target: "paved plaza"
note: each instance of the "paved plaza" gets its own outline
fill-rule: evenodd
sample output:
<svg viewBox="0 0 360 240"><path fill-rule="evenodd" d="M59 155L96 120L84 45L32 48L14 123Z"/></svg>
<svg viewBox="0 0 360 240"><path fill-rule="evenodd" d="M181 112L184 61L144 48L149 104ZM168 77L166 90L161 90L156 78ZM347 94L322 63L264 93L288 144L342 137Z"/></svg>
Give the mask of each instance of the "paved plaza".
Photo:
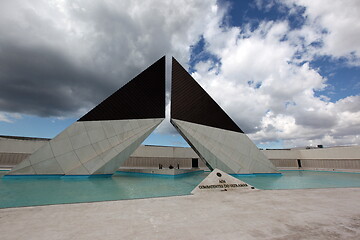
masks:
<svg viewBox="0 0 360 240"><path fill-rule="evenodd" d="M360 188L335 188L330 189L272 190L263 190L251 192L219 192L196 195L146 199L116 201L17 208L0 209L0 231L2 240L19 239L78 239L143 239L268 239L360 239Z"/></svg>

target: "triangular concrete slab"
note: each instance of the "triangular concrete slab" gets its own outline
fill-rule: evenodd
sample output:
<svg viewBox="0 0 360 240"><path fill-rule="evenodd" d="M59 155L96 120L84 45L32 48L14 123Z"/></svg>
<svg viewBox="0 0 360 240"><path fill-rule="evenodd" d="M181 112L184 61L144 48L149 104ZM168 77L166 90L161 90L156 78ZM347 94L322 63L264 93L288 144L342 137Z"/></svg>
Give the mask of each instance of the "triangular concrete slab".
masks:
<svg viewBox="0 0 360 240"><path fill-rule="evenodd" d="M111 174L115 172L130 156L141 144L156 128L160 124L162 120L161 119L149 126L145 128L143 127L142 131L135 134L121 144L117 145L114 149L113 156L110 152L108 156L104 156L102 160L106 163L102 167L93 172L93 174Z"/></svg>
<svg viewBox="0 0 360 240"><path fill-rule="evenodd" d="M211 169L217 168L229 173L278 173L277 169L226 113L177 61L173 57L172 62L172 81L171 104L171 123L206 164Z"/></svg>
<svg viewBox="0 0 360 240"><path fill-rule="evenodd" d="M247 192L257 190L254 187L218 169L214 169L200 184L193 189L192 194L200 194L212 192L223 192L232 191Z"/></svg>
<svg viewBox="0 0 360 240"><path fill-rule="evenodd" d="M179 120L172 119L172 123L199 156L207 162L213 169L217 168L228 173L233 174L266 173L276 173L277 169L247 136L242 133L216 128Z"/></svg>

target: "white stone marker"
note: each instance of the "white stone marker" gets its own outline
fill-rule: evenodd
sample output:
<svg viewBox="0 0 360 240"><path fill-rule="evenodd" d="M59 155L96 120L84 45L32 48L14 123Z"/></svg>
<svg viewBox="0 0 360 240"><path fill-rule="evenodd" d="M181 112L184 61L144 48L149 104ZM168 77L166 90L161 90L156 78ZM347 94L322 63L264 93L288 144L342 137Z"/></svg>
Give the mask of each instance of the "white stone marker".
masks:
<svg viewBox="0 0 360 240"><path fill-rule="evenodd" d="M218 169L214 169L197 187L193 189L192 194L196 194L210 192L217 192L238 191L245 192L257 190L252 186L226 173Z"/></svg>

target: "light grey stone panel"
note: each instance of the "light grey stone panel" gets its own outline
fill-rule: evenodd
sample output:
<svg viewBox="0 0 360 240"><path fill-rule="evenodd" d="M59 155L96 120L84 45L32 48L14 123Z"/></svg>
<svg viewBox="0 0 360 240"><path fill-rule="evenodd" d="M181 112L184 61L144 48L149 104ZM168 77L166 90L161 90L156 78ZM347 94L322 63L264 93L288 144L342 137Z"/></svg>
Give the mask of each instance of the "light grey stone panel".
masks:
<svg viewBox="0 0 360 240"><path fill-rule="evenodd" d="M129 130L125 132L124 131L123 138L125 140L133 136L135 133L133 130Z"/></svg>
<svg viewBox="0 0 360 240"><path fill-rule="evenodd" d="M118 155L118 152L113 148L110 149L110 150L105 153L107 154L103 154L102 157L103 161L106 163L110 161L117 155Z"/></svg>
<svg viewBox="0 0 360 240"><path fill-rule="evenodd" d="M226 138L225 136L227 135L223 134L219 134L219 136L217 138L218 142L220 142L225 143L226 141L225 137Z"/></svg>
<svg viewBox="0 0 360 240"><path fill-rule="evenodd" d="M68 134L67 134L66 130L63 131L58 134L58 135L53 138L53 139L60 140L65 139L63 138L68 138Z"/></svg>
<svg viewBox="0 0 360 240"><path fill-rule="evenodd" d="M115 156L102 167L105 174L107 174L115 172L130 156L133 151L135 151L138 146L138 144L134 142L126 148L121 152Z"/></svg>
<svg viewBox="0 0 360 240"><path fill-rule="evenodd" d="M124 132L128 132L126 131L132 130L131 123L130 125L130 120L123 120L121 124L122 124L123 133Z"/></svg>
<svg viewBox="0 0 360 240"><path fill-rule="evenodd" d="M99 142L95 143L92 144L92 145L97 154L101 154L111 148L111 146L108 140L109 139L105 139Z"/></svg>
<svg viewBox="0 0 360 240"><path fill-rule="evenodd" d="M90 139L91 143L95 143L103 140L106 139L106 136L104 131L103 128L96 128L94 129L89 129L87 132Z"/></svg>
<svg viewBox="0 0 360 240"><path fill-rule="evenodd" d="M138 128L143 128L141 127L148 126L150 124L155 123L151 120L153 119L142 119L139 121L137 121Z"/></svg>
<svg viewBox="0 0 360 240"><path fill-rule="evenodd" d="M27 159L29 158L27 158L25 159L14 167L12 168L11 172L8 173L8 174L19 170L23 168L25 168L29 166L31 166L31 162Z"/></svg>
<svg viewBox="0 0 360 240"><path fill-rule="evenodd" d="M217 157L213 154L211 153L209 149L204 148L200 142L194 138L192 134L188 133L180 124L178 125L177 125L183 135L187 136L186 137L200 154L202 158L206 160L210 165L213 168L219 168L218 165L218 161ZM190 128L189 128L190 132L195 132Z"/></svg>
<svg viewBox="0 0 360 240"><path fill-rule="evenodd" d="M36 164L32 165L33 169L35 170L36 174L64 174L64 172L55 159L56 158L51 158L53 159L46 160Z"/></svg>
<svg viewBox="0 0 360 240"><path fill-rule="evenodd" d="M56 157L56 159L59 164L63 170L65 174L67 173L73 169L81 165L81 163L74 151L67 153Z"/></svg>
<svg viewBox="0 0 360 240"><path fill-rule="evenodd" d="M68 172L66 175L90 175L88 170L82 165L81 165L76 168Z"/></svg>
<svg viewBox="0 0 360 240"><path fill-rule="evenodd" d="M113 136L113 137L108 138L108 140L111 146L114 147L120 144L121 143L118 137L117 136Z"/></svg>
<svg viewBox="0 0 360 240"><path fill-rule="evenodd" d="M119 121L110 121L111 124L115 131L116 135L123 134L124 132L124 127L122 123L124 121L120 120L117 120Z"/></svg>
<svg viewBox="0 0 360 240"><path fill-rule="evenodd" d="M102 167L105 163L99 156L96 156L96 157L90 160L83 164L86 169L88 170L89 174L92 174L97 170Z"/></svg>
<svg viewBox="0 0 360 240"><path fill-rule="evenodd" d="M80 134L86 132L86 130L83 122L76 122L74 123L68 127L65 131L69 137L75 136Z"/></svg>
<svg viewBox="0 0 360 240"><path fill-rule="evenodd" d="M120 144L119 144L113 148L119 153L121 152L128 147L131 142L130 140L132 139L126 139L125 141Z"/></svg>
<svg viewBox="0 0 360 240"><path fill-rule="evenodd" d="M273 164L269 161L265 161L264 159L268 160L267 159L267 158L260 150L259 152L252 148L250 152L250 158L254 159L254 163L252 163L251 168L251 169L260 168L260 166L263 170L264 171L269 168L272 168L273 166Z"/></svg>
<svg viewBox="0 0 360 240"><path fill-rule="evenodd" d="M106 138L110 138L116 136L117 133L114 127L113 128L113 124L112 121L103 121L102 124L106 137Z"/></svg>
<svg viewBox="0 0 360 240"><path fill-rule="evenodd" d="M85 122L81 122L84 124L86 131L94 130L95 129L100 129L98 128L102 129L102 121L83 121Z"/></svg>
<svg viewBox="0 0 360 240"><path fill-rule="evenodd" d="M218 138L220 134L220 132L218 131L213 131L215 130L211 131L209 134L209 136L211 139L215 139L218 140Z"/></svg>
<svg viewBox="0 0 360 240"><path fill-rule="evenodd" d="M106 136L102 125L102 121L85 121L84 124L89 137L90 138L90 142L93 143L98 142L104 139L106 139Z"/></svg>
<svg viewBox="0 0 360 240"><path fill-rule="evenodd" d="M67 137L59 140L57 139L56 138L50 141L50 144L55 157L73 151L73 149L69 138Z"/></svg>
<svg viewBox="0 0 360 240"><path fill-rule="evenodd" d="M138 128L135 130L131 130L127 132L139 133L126 138L120 139L119 135L102 141L97 143L93 144L94 148L98 155L99 156L84 163L85 168L92 174L111 174L116 171L123 162L126 161L133 151L140 145L143 140L138 140L139 136L142 136L144 131L151 131L163 120L161 119L155 121L131 120L126 121L127 123L131 121L147 122L148 124L140 128L141 124L137 124ZM125 121L117 121L112 124L123 124ZM125 159L117 157L121 152L121 156L127 156ZM132 144L135 145L133 150L127 146Z"/></svg>
<svg viewBox="0 0 360 240"><path fill-rule="evenodd" d="M119 142L123 142L126 138L125 137L125 132L121 132L123 133L119 133L118 135L115 136L119 139Z"/></svg>
<svg viewBox="0 0 360 240"><path fill-rule="evenodd" d="M83 132L76 135L70 137L70 139L73 149L78 149L91 144L88 136L87 132Z"/></svg>
<svg viewBox="0 0 360 240"><path fill-rule="evenodd" d="M81 163L84 163L97 156L97 154L94 149L92 145L90 145L92 144L88 145L79 149L75 150L75 152Z"/></svg>
<svg viewBox="0 0 360 240"><path fill-rule="evenodd" d="M35 164L42 161L49 159L54 158L54 155L49 142L47 142L34 153L35 154L30 155L28 159L31 163L31 164Z"/></svg>
<svg viewBox="0 0 360 240"><path fill-rule="evenodd" d="M229 152L223 151L218 151L220 152L216 152L216 157L223 161L217 161L219 162L217 163L222 162L230 169L235 173L236 173L241 169L245 168L247 169L241 161L237 161L239 160L238 156L233 158L232 159L231 154L227 153Z"/></svg>
<svg viewBox="0 0 360 240"><path fill-rule="evenodd" d="M162 121L162 118L146 128L144 126L142 131L137 134L130 137L119 145L112 151L107 154L103 157L103 161L106 162L102 167L97 170L94 174L111 174L115 172L130 156L139 146Z"/></svg>
<svg viewBox="0 0 360 240"><path fill-rule="evenodd" d="M123 153L121 153L115 156L112 161L110 161L104 165L103 169L103 173L106 174L110 174L114 173L118 169L122 162L127 161L125 160L127 159L123 160L127 155L125 152Z"/></svg>
<svg viewBox="0 0 360 240"><path fill-rule="evenodd" d="M32 166L26 166L28 167L21 168L17 170L11 172L12 174L10 175L29 175L36 174L36 173L33 168Z"/></svg>
<svg viewBox="0 0 360 240"><path fill-rule="evenodd" d="M173 119L173 121L182 133L187 138L206 161L214 168L218 168L229 173L274 173L278 171L275 167L248 137L244 134L206 126Z"/></svg>
<svg viewBox="0 0 360 240"><path fill-rule="evenodd" d="M132 120L128 121L130 122L131 129L138 129L140 127L139 124L139 120L138 119L136 120Z"/></svg>
<svg viewBox="0 0 360 240"><path fill-rule="evenodd" d="M132 142L136 141L137 137L143 134L143 133L140 132L140 133L129 136L131 137L125 138L116 146L113 148L118 152L120 152L127 148ZM145 128L145 129L142 130L145 131L149 130L149 128Z"/></svg>

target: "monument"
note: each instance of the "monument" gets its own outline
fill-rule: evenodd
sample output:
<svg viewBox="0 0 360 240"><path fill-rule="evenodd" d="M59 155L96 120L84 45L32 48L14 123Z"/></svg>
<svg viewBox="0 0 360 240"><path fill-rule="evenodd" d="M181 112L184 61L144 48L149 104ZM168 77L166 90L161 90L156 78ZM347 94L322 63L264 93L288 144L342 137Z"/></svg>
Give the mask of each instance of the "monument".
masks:
<svg viewBox="0 0 360 240"><path fill-rule="evenodd" d="M190 75L173 57L172 62L171 112L171 123L206 164L212 170L216 168L231 174L268 173L278 173L277 169L237 125Z"/></svg>
<svg viewBox="0 0 360 240"><path fill-rule="evenodd" d="M6 176L21 175L87 175L111 175L118 169L165 118L165 56L164 56L102 102L54 138L40 148L10 171ZM172 62L171 121L173 125L210 169L219 169L229 174L258 173L277 173L276 168L236 124L190 75L173 57Z"/></svg>

